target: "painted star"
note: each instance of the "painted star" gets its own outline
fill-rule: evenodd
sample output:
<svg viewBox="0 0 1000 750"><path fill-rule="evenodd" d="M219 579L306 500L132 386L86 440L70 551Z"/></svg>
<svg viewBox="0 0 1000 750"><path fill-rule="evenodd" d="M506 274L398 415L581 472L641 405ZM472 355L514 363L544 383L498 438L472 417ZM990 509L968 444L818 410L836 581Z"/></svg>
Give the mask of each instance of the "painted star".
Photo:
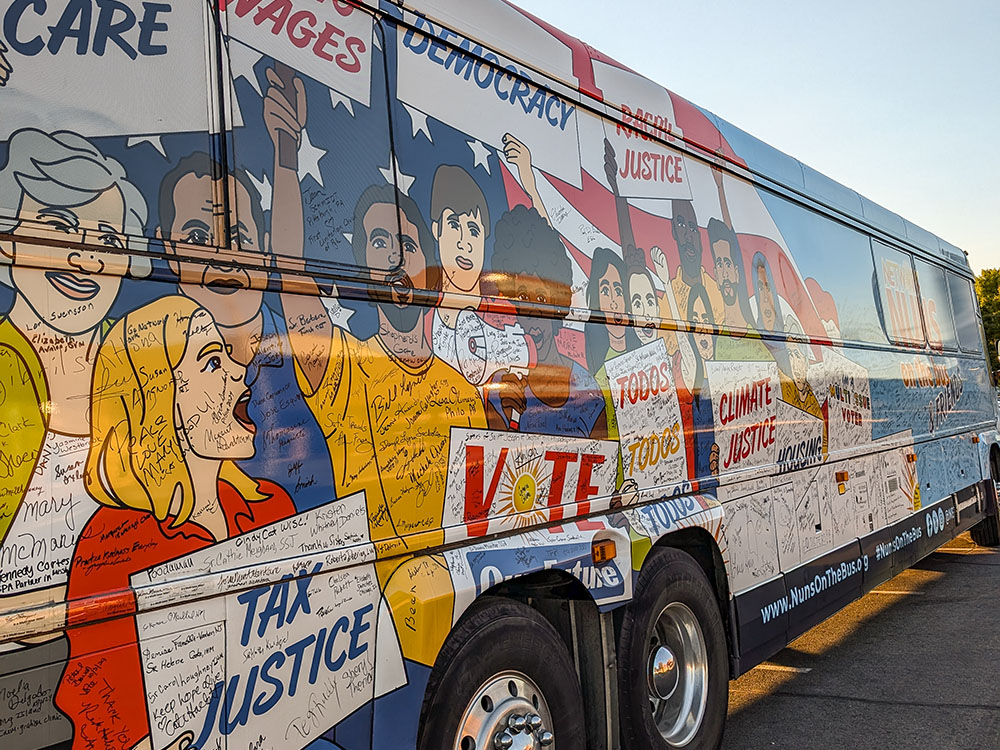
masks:
<svg viewBox="0 0 1000 750"><path fill-rule="evenodd" d="M411 120L411 125L412 137L416 138L417 134L422 132L430 143L434 142L429 130L428 116L416 109L405 104L403 106L409 115Z"/></svg>
<svg viewBox="0 0 1000 750"><path fill-rule="evenodd" d="M126 148L131 148L142 143L148 143L163 155L164 159L168 157L161 141L161 136L157 135L145 135L143 136L138 136L127 138Z"/></svg>
<svg viewBox="0 0 1000 750"><path fill-rule="evenodd" d="M400 169L397 160L393 154L391 163L389 167L378 169L388 183L393 184L393 176L395 173L395 183L402 194L407 195L410 188L415 180L414 176L404 174Z"/></svg>
<svg viewBox="0 0 1000 750"><path fill-rule="evenodd" d="M263 56L257 51L235 40L230 38L229 50L230 54L230 65L234 82L242 77L250 84L259 95L263 96L254 68L256 64Z"/></svg>
<svg viewBox="0 0 1000 750"><path fill-rule="evenodd" d="M474 159L474 164L473 168L481 166L486 170L488 174L491 174L489 163L490 152L481 141L478 140L466 141L473 153Z"/></svg>
<svg viewBox="0 0 1000 750"><path fill-rule="evenodd" d="M340 304L339 299L333 296L322 296L321 300L326 309L331 322L336 326L344 330L349 330L349 321L355 311Z"/></svg>
<svg viewBox="0 0 1000 750"><path fill-rule="evenodd" d="M247 176L257 189L260 195L261 208L265 211L269 210L271 206L272 194L272 186L268 178L267 174L264 174L262 180L258 180L251 172L247 172Z"/></svg>
<svg viewBox="0 0 1000 750"><path fill-rule="evenodd" d="M302 129L302 140L299 150L299 160L298 175L300 183L307 175L311 175L321 187L325 187L323 181L320 169L318 163L328 152L313 145L310 141L306 129Z"/></svg>
<svg viewBox="0 0 1000 750"><path fill-rule="evenodd" d="M330 98L334 111L339 106L343 106L351 115L353 118L355 115L353 107L354 103L352 99L337 92L331 89L330 92Z"/></svg>

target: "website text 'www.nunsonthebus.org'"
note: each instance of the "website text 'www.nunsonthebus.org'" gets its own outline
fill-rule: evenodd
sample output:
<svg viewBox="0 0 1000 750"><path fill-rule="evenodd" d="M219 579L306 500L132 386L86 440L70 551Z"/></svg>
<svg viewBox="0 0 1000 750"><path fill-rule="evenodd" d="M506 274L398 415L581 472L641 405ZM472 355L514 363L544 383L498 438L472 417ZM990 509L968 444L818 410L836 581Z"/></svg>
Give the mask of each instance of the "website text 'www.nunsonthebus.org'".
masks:
<svg viewBox="0 0 1000 750"><path fill-rule="evenodd" d="M865 554L854 560L846 561L828 568L803 585L791 587L786 595L772 602L761 608L761 615L763 624L784 614L822 592L854 576L867 571L869 567L869 556Z"/></svg>

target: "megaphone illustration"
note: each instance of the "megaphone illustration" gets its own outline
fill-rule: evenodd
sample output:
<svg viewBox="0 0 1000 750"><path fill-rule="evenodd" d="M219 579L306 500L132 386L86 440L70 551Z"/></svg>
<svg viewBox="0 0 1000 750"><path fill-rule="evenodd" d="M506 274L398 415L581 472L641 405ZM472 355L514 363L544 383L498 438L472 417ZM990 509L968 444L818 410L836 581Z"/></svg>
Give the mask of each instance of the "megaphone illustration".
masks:
<svg viewBox="0 0 1000 750"><path fill-rule="evenodd" d="M537 357L534 342L518 324L495 327L484 322L473 308L466 308L459 313L455 326L456 352L460 371L469 382L478 386L485 384L498 371L526 371L535 365Z"/></svg>

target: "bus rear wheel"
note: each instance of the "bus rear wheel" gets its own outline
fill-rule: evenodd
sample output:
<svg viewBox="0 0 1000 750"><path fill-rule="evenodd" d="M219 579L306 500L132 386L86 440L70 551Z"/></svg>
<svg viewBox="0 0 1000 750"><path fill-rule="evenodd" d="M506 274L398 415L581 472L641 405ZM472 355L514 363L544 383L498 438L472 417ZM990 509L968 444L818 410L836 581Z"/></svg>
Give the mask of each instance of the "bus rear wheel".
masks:
<svg viewBox="0 0 1000 750"><path fill-rule="evenodd" d="M987 547L993 547L1000 546L1000 515L991 515L986 517L975 526L970 529L970 536L976 545ZM1000 469L994 456L990 460L994 492L1000 494Z"/></svg>
<svg viewBox="0 0 1000 750"><path fill-rule="evenodd" d="M443 647L431 675L424 704L418 747L422 750L501 750L508 748L579 750L586 746L580 686L568 650L551 624L534 609L512 600L484 596L459 623Z"/></svg>
<svg viewBox="0 0 1000 750"><path fill-rule="evenodd" d="M993 547L1000 546L1000 517L993 515L985 518L976 525L970 529L970 535L975 544L986 547Z"/></svg>
<svg viewBox="0 0 1000 750"><path fill-rule="evenodd" d="M693 750L715 750L721 743L728 700L728 659L723 625L714 591L698 563L684 552L673 549L660 549L653 553L643 566L637 586L637 595L626 609L619 637L618 654L622 746L644 750L665 750L669 748L689 748Z"/></svg>

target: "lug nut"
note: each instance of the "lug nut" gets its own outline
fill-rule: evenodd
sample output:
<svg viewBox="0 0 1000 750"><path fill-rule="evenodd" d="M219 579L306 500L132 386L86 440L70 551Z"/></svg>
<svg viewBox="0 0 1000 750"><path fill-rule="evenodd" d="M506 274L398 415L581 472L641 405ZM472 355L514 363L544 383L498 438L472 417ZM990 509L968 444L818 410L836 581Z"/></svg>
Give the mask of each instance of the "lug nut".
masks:
<svg viewBox="0 0 1000 750"><path fill-rule="evenodd" d="M526 729L528 722L524 715L515 714L508 717L507 725L515 733L520 733Z"/></svg>
<svg viewBox="0 0 1000 750"><path fill-rule="evenodd" d="M504 731L503 733L496 735L493 743L496 750L509 750L513 744L513 737L508 732Z"/></svg>
<svg viewBox="0 0 1000 750"><path fill-rule="evenodd" d="M530 731L535 732L539 730L542 726L542 720L540 716L536 714L532 714L527 716L527 723L530 729Z"/></svg>
<svg viewBox="0 0 1000 750"><path fill-rule="evenodd" d="M554 736L551 732L547 731L543 731L538 738L539 745L542 747L547 747L551 745L554 740Z"/></svg>

